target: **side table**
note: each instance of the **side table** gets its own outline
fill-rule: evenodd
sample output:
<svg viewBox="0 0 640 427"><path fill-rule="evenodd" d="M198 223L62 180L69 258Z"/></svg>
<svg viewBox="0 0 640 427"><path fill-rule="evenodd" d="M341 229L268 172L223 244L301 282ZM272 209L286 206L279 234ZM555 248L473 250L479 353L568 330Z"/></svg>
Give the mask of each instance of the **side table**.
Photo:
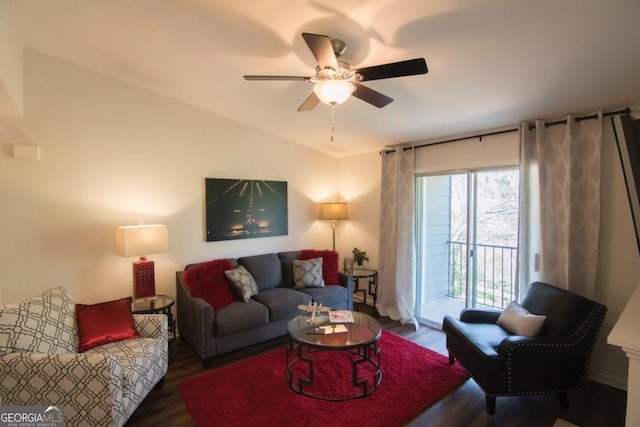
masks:
<svg viewBox="0 0 640 427"><path fill-rule="evenodd" d="M363 304L375 308L377 297L377 288L378 274L377 270L366 268L358 267L354 267L351 273L353 278L354 294L362 293L363 300ZM371 305L367 304L369 294L373 300ZM368 282L365 286L364 280L368 278ZM361 278L363 282L361 285Z"/></svg>
<svg viewBox="0 0 640 427"><path fill-rule="evenodd" d="M176 337L176 329L175 320L172 313L172 309L171 309L175 302L172 298L166 295L155 295L157 296L134 299L132 302L132 314L163 314L167 315L168 323L168 332L173 335L169 339L169 346L170 360L173 359L172 344Z"/></svg>

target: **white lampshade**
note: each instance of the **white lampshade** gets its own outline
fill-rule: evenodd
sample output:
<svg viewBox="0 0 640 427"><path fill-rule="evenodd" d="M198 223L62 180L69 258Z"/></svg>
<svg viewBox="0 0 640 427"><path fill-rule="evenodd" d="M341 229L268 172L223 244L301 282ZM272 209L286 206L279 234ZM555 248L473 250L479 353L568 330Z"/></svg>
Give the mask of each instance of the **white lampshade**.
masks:
<svg viewBox="0 0 640 427"><path fill-rule="evenodd" d="M347 203L342 202L338 203L322 203L320 206L319 219L324 220L344 220L349 219Z"/></svg>
<svg viewBox="0 0 640 427"><path fill-rule="evenodd" d="M333 105L341 104L347 100L355 89L354 85L351 82L342 80L323 80L317 82L314 87L314 92L323 103Z"/></svg>
<svg viewBox="0 0 640 427"><path fill-rule="evenodd" d="M155 253L167 252L168 248L168 229L166 225L154 224L150 225L122 226L116 228L116 250L119 255L126 256L142 256Z"/></svg>

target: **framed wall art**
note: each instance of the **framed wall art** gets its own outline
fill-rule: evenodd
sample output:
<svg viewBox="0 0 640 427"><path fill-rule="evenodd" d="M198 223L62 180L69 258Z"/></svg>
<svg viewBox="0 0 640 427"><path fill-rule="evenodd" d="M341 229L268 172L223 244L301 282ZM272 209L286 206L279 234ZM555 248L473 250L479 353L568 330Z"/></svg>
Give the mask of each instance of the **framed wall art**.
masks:
<svg viewBox="0 0 640 427"><path fill-rule="evenodd" d="M205 187L206 242L286 235L288 234L287 181L275 181L240 179L227 179L205 178Z"/></svg>

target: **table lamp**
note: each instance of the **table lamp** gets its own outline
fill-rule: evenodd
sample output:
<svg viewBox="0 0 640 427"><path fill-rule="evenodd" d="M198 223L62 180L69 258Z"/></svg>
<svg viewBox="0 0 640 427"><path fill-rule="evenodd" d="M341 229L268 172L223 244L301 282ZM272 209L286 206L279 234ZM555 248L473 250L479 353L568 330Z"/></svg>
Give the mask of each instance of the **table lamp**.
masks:
<svg viewBox="0 0 640 427"><path fill-rule="evenodd" d="M134 226L120 226L116 228L116 250L119 255L128 257L131 256L140 256L139 260L133 262L133 277L134 299L151 296L155 296L155 284L154 261L147 260L146 256L155 253L167 252L168 248L168 230L166 225L155 224L149 225L140 225Z"/></svg>
<svg viewBox="0 0 640 427"><path fill-rule="evenodd" d="M331 203L321 203L320 208L319 219L324 220L331 220L331 227L333 234L333 249L335 252L335 231L337 227L337 220L342 220L349 219L347 203L341 202L335 202Z"/></svg>

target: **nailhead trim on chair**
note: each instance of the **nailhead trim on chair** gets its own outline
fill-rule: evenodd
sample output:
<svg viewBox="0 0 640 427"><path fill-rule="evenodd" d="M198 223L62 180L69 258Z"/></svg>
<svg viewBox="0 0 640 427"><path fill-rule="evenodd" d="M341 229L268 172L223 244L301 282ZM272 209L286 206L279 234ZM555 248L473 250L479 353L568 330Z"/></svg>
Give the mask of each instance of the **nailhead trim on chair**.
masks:
<svg viewBox="0 0 640 427"><path fill-rule="evenodd" d="M508 381L508 393L495 396L533 395L545 394L567 393L577 389L583 381L588 367L588 362L584 365L579 379L576 386L570 389L564 390L553 390L529 392L514 392L512 389L511 376L512 378L511 353L518 347L572 347L578 344L592 328L595 321L599 320L598 325L601 325L607 310L602 305L598 309L597 315L592 318L580 337L576 339L576 341L571 343L555 344L533 343L522 343L514 344L509 350L507 357ZM599 326L597 326L593 334L593 339L587 353L587 361L593 349L598 336ZM494 396L493 394L486 394L489 396Z"/></svg>
<svg viewBox="0 0 640 427"><path fill-rule="evenodd" d="M203 359L207 358L206 347L206 340L205 333L206 329L205 322L205 318L204 307L200 307L201 331L202 331L201 336L201 356Z"/></svg>
<svg viewBox="0 0 640 427"><path fill-rule="evenodd" d="M469 372L458 360L458 364L465 369L468 374L485 394L488 397L532 395L550 394L567 393L576 390L582 383L588 367L587 363L583 368L580 379L576 387L566 390L552 390L529 392L513 392L511 389L511 358L508 356L508 367L509 373L508 388L510 391L506 393L489 393L477 380L471 372ZM516 344L511 348L509 354L515 346L559 346L557 347L564 346L566 347L574 345L580 341L586 334L596 320L600 320L599 324L602 324L602 322L606 313L606 307L599 307L597 315L590 321L588 326L580 337L576 341L575 343L555 344L548 344L530 343ZM590 355L595 345L597 339L599 327L594 334L593 340L589 349L589 355Z"/></svg>

